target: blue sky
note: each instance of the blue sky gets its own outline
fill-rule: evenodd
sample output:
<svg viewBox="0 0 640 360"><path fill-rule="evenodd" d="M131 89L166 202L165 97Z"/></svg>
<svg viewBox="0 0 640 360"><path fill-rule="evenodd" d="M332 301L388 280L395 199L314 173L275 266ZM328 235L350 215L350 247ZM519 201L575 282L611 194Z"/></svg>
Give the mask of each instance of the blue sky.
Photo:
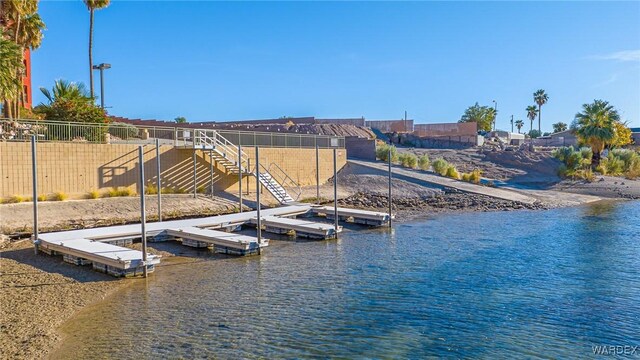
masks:
<svg viewBox="0 0 640 360"><path fill-rule="evenodd" d="M111 114L139 118L172 119L179 115L193 121L269 118L285 116L400 118L405 110L419 123L457 122L466 107L476 102L491 106L494 98L498 103L498 128L508 129L511 115L528 123L524 109L533 102L531 93L543 87L551 98L542 111L543 131L559 120L569 123L582 104L600 98L610 101L633 126L640 126L640 2L326 2L322 3L296 2L147 2L113 1L109 8L95 12L94 63L109 62L113 67L105 73L105 100ZM41 1L40 12L47 25L43 46L33 54L33 85L50 87L55 79L88 82L88 12L80 1ZM36 89L34 96L36 104L44 99Z"/></svg>

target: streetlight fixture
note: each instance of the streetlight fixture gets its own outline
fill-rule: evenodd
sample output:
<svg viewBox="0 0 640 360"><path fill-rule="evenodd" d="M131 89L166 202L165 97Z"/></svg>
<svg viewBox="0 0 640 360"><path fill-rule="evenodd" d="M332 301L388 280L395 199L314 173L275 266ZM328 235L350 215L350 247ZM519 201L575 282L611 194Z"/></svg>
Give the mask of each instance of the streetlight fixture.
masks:
<svg viewBox="0 0 640 360"><path fill-rule="evenodd" d="M495 114L493 124L494 131L496 130L497 116L497 102L496 100L492 100L492 101L494 104L494 112Z"/></svg>
<svg viewBox="0 0 640 360"><path fill-rule="evenodd" d="M101 93L100 97L101 103L101 107L104 111L105 106L104 103L104 78L103 74L105 69L110 69L111 65L107 63L102 63L98 65L93 65L92 69L96 70L100 70Z"/></svg>

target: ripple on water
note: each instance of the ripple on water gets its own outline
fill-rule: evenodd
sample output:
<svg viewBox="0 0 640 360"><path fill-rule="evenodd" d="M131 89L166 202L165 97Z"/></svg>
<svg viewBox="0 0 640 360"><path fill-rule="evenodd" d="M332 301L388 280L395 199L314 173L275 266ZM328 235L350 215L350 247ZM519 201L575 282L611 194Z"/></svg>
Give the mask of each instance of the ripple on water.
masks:
<svg viewBox="0 0 640 360"><path fill-rule="evenodd" d="M218 259L171 267L171 271L159 271L146 282L140 281L122 290L108 301L83 311L63 328L68 337L53 358L69 358L100 354L112 358L142 357L223 358L260 358L359 357L384 358L467 357L590 358L592 344L640 345L640 202L628 202L609 205L533 212L528 211L453 215L396 225L394 231L376 229L345 233L339 241L294 243L276 240L262 257Z"/></svg>

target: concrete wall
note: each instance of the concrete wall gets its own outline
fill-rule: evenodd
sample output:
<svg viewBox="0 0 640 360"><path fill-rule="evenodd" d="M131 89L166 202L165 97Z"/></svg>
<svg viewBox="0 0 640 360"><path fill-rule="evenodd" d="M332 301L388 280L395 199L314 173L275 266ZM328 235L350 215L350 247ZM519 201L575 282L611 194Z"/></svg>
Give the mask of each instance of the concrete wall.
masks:
<svg viewBox="0 0 640 360"><path fill-rule="evenodd" d="M375 143L375 139L371 139L356 137L345 137L345 144L348 154L348 158L353 158L371 160L376 160L376 156L375 151L376 147Z"/></svg>
<svg viewBox="0 0 640 360"><path fill-rule="evenodd" d="M397 132L412 132L414 127L413 120L410 119L406 120L370 120L365 121L366 126L377 129L384 133Z"/></svg>
<svg viewBox="0 0 640 360"><path fill-rule="evenodd" d="M418 124L414 125L414 130L415 134L421 137L455 136L475 136L477 133L477 122L469 122L467 123L449 123L427 124Z"/></svg>
<svg viewBox="0 0 640 360"><path fill-rule="evenodd" d="M114 187L127 187L137 192L138 166L138 146L125 144L38 143L38 194L46 194L61 191L71 195L81 196L91 190L104 190ZM0 142L0 199L15 195L31 196L32 189L30 144L25 142ZM293 179L302 186L315 185L315 149L285 148L260 148L260 163L268 168L271 163L277 164ZM161 146L162 186L191 192L193 188L193 150L185 149L177 149L172 146ZM214 190L237 191L239 176L227 173L221 165L215 164L213 178ZM209 189L210 179L210 164L208 154L198 150L196 163L197 185ZM144 147L145 159L145 177L148 183L156 185L157 177L155 154L155 147L148 145ZM326 182L333 174L332 149L320 149L320 182ZM338 169L346 164L346 149L338 149ZM251 191L255 191L255 180L251 177L245 177L242 187L250 186ZM244 147L244 151L255 165L255 151L253 147Z"/></svg>
<svg viewBox="0 0 640 360"><path fill-rule="evenodd" d="M420 138L416 140L413 140L414 147L429 148L458 149L484 145L484 137L477 135L472 136L451 136L449 137L445 136L425 138Z"/></svg>

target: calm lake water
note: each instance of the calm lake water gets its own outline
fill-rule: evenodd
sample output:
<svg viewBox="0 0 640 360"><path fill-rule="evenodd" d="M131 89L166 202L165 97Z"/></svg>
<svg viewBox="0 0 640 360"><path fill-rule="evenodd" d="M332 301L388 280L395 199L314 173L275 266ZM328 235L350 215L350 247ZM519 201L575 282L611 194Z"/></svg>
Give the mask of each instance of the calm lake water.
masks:
<svg viewBox="0 0 640 360"><path fill-rule="evenodd" d="M592 345L640 345L640 202L622 202L546 211L479 213L443 216L396 225L394 230L370 229L346 232L339 241L308 242L274 241L262 256L246 258L209 258L190 264L164 266L147 281L138 280L105 302L83 311L63 328L68 337L54 358L71 358L351 358L592 358Z"/></svg>

